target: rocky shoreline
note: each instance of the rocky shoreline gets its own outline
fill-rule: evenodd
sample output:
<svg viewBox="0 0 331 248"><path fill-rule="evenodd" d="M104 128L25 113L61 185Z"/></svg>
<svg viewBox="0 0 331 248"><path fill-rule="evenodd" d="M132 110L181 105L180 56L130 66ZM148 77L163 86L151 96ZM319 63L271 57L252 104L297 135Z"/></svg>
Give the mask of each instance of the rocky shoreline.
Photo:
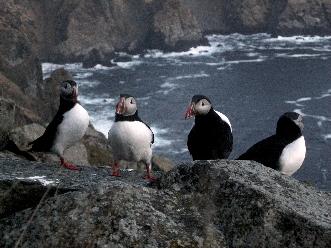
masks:
<svg viewBox="0 0 331 248"><path fill-rule="evenodd" d="M258 164L245 161L203 161L178 165L175 169L167 173L157 173L159 180L151 185L142 179L142 174L135 171L123 171L121 179L111 177L108 167L83 167L79 173L61 169L49 164L0 159L0 227L0 247L12 247L16 244L22 247L83 247L87 246L100 247L283 247L328 247L331 241L331 200L330 195L305 185L290 177L283 176L278 172Z"/></svg>

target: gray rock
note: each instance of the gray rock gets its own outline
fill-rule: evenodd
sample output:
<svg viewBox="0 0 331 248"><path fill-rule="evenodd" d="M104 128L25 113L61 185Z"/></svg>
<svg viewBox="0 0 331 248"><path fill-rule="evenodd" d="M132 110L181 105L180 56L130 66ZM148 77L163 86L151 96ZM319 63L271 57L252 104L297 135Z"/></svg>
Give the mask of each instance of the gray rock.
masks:
<svg viewBox="0 0 331 248"><path fill-rule="evenodd" d="M279 173L256 163L245 161L204 161L179 165L177 168L162 176L156 184L148 185L134 172L123 171L123 178L114 178L109 176L109 170L102 168L84 167L80 173L74 172L61 173L57 168L38 163L16 162L0 159L0 186L7 182L7 191L12 189L10 183L17 184L26 197L29 179L16 179L17 175L25 177L45 175L44 179L56 181L55 185L64 192L57 194L51 193L36 206L38 200L34 201L34 206L4 214L0 222L0 246L7 247L18 245L25 247L83 247L87 246L100 247L328 247L331 241L331 204L330 195L304 185L292 178L283 176ZM31 188L31 192L36 192L36 183Z"/></svg>
<svg viewBox="0 0 331 248"><path fill-rule="evenodd" d="M35 123L31 124L16 128L10 131L9 135L9 139L13 141L17 146L18 147L23 150L28 150L29 146L27 144L35 140L41 136L44 132L45 128L39 124Z"/></svg>
<svg viewBox="0 0 331 248"><path fill-rule="evenodd" d="M330 21L331 13L330 15L331 3L329 0L320 0L316 1L310 0L288 0L286 7L279 17L279 23L277 27L277 32L281 34L290 35L294 33L311 34L317 33L322 34L329 34L331 25Z"/></svg>
<svg viewBox="0 0 331 248"><path fill-rule="evenodd" d="M87 154L89 163L92 165L102 166L109 165L112 160L112 154L111 149L106 138L102 133L97 131L92 125L90 125L84 137L83 138L82 142L85 146L87 150Z"/></svg>
<svg viewBox="0 0 331 248"><path fill-rule="evenodd" d="M19 149L27 151L30 147L28 144L33 141L39 137L44 133L45 129L44 127L35 123L16 128L10 131L9 140L13 141ZM88 157L88 153L86 148L84 144L80 142L65 150L64 155L64 159L69 162L77 164L85 165L89 165ZM58 163L59 159L57 155L49 153L44 153L38 152L32 153L39 161L48 162L54 162Z"/></svg>
<svg viewBox="0 0 331 248"><path fill-rule="evenodd" d="M152 47L164 50L184 50L189 48L197 44L209 43L203 38L203 34L196 20L191 11L182 4L181 1L175 0L168 0L163 2L161 10L155 13L154 20L153 29L150 37L151 41L150 42Z"/></svg>
<svg viewBox="0 0 331 248"><path fill-rule="evenodd" d="M164 172L167 172L175 168L175 166L174 162L167 158L162 156L154 155L153 154L152 160L153 170L160 170Z"/></svg>
<svg viewBox="0 0 331 248"><path fill-rule="evenodd" d="M43 113L41 113L42 120L46 122L50 122L52 120L56 113L57 113L60 101L60 93L59 95L60 90L59 87L61 82L65 80L72 80L73 78L71 74L63 68L60 68L55 70L51 73L50 77L44 80L43 89L41 92L41 96L40 96L43 100L44 103L43 108L44 109Z"/></svg>

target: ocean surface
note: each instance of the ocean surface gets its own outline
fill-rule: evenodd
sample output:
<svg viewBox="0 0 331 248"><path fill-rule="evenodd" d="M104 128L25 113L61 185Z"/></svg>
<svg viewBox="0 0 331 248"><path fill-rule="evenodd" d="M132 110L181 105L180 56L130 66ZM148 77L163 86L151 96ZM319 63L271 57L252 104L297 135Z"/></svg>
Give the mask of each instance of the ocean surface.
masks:
<svg viewBox="0 0 331 248"><path fill-rule="evenodd" d="M153 148L155 153L166 156L177 161L191 160L186 145L187 136L193 124L193 120L184 120L184 114L192 96L196 94L203 94L210 97L215 109L225 114L231 120L234 137L234 149L229 158L235 158L256 142L274 133L277 120L282 113L289 111L296 111L304 116L305 127L304 132L307 148L306 160L294 177L298 179L317 186L321 189L331 191L331 37L312 37L302 36L273 38L267 34L245 35L235 34L231 35L212 35L207 37L211 45L192 48L188 51L167 53L156 50L147 51L143 54L131 55L119 53L119 55L132 60L128 62L119 62L113 67L96 66L85 70L80 63L60 65L48 63L43 63L43 74L46 79L54 69L63 67L72 73L79 84L80 100L83 106L88 110L95 127L106 135L114 120L115 105L121 92L136 95L140 117L151 125L156 137Z"/></svg>

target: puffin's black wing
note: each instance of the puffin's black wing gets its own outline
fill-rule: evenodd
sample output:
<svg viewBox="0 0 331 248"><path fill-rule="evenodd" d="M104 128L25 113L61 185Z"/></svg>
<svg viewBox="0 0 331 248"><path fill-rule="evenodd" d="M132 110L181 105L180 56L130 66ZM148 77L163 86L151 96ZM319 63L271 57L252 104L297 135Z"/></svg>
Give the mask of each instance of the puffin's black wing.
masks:
<svg viewBox="0 0 331 248"><path fill-rule="evenodd" d="M190 132L188 136L187 145L189 151L194 161L195 160L207 160L224 159L228 158L232 150L233 144L233 138L230 126L224 121L215 113L214 118L214 122L209 122L208 125L198 126L200 125L194 125Z"/></svg>
<svg viewBox="0 0 331 248"><path fill-rule="evenodd" d="M212 157L215 159L227 159L232 151L233 147L233 137L230 126L224 121L220 118L219 123L215 129L214 139L212 139L212 148L211 146Z"/></svg>
<svg viewBox="0 0 331 248"><path fill-rule="evenodd" d="M286 143L280 139L275 135L274 135L260 141L247 150L246 152L238 157L237 160L252 160L260 163L266 166L274 169L278 169L278 162L282 152L286 145Z"/></svg>
<svg viewBox="0 0 331 248"><path fill-rule="evenodd" d="M147 126L150 131L152 136L151 144L154 144L154 134L152 130L149 125L142 120L141 119L139 116L137 116L138 120L139 121L146 125L146 128Z"/></svg>
<svg viewBox="0 0 331 248"><path fill-rule="evenodd" d="M31 145L32 143L32 148L29 150L34 151L49 151L51 148L55 139L58 127L62 122L64 117L63 118L63 113L59 111L47 127L43 135L38 138L30 143L28 144Z"/></svg>
<svg viewBox="0 0 331 248"><path fill-rule="evenodd" d="M195 125L194 125L190 132L188 136L187 143L187 145L189 152L193 158L193 160L199 159L197 157L197 156L199 152L198 141L199 143L199 138L197 129Z"/></svg>

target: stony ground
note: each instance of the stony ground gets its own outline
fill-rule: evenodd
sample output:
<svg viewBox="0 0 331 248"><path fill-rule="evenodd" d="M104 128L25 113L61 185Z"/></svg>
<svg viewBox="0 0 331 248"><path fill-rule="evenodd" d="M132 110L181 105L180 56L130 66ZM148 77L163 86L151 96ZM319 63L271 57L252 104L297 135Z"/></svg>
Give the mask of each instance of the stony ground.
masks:
<svg viewBox="0 0 331 248"><path fill-rule="evenodd" d="M121 179L111 177L108 168L85 167L79 172L73 172L61 169L57 165L0 159L0 227L0 247L179 247L328 247L331 241L331 199L330 195L303 184L292 178L282 176L277 172L258 164L245 161L203 161L178 165L175 169L166 174L158 174L159 180L151 185L142 179L142 175L134 171L123 171ZM37 182L36 175L42 183ZM46 181L54 183L45 185Z"/></svg>

